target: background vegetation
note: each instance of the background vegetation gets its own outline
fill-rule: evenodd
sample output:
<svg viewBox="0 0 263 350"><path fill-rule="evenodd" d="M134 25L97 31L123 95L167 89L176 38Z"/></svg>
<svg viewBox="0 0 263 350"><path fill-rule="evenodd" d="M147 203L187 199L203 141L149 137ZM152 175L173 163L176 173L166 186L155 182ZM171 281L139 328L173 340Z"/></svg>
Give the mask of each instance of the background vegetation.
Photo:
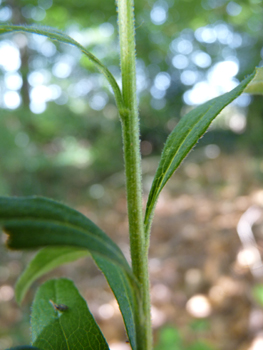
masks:
<svg viewBox="0 0 263 350"><path fill-rule="evenodd" d="M122 204L124 179L121 150L121 132L117 112L112 95L106 82L78 50L66 45L55 44L40 36L16 34L2 37L0 46L0 195L41 195L51 197L81 208L95 220L99 220L117 236L125 249L126 232L125 211ZM197 0L179 1L173 0L135 1L136 22L138 90L140 103L142 151L144 179L144 191L148 191L156 163L156 157L160 152L167 136L182 116L192 107L231 89L257 66L262 66L263 57L262 16L262 0L231 1ZM171 212L171 226L159 231L157 218L156 240L153 244L152 253L168 258L174 252L158 251L155 245L163 241L166 246L175 238L174 225L178 224L174 215L181 215L193 228L198 225L189 215L189 209L200 206L201 197L207 195L213 207L226 197L230 202L234 198L246 196L247 200L243 206L235 205L235 219L231 227L235 227L239 217L254 201L252 192L260 189L263 173L262 153L263 135L263 107L261 99L244 94L224 111L185 163L184 168L176 175L165 200L169 203L176 198L181 198L181 203L188 203L184 209ZM64 30L95 54L120 79L115 1L49 0L28 1L0 0L0 21L17 24L34 22ZM7 253L2 246L0 252L0 307L0 349L20 343L27 338L28 316L24 315L24 324L12 298L10 289L21 268L20 253ZM241 332L237 337L240 347L250 340L248 335ZM188 335L189 319L179 322L168 318L176 326L185 325L184 332ZM199 197L191 205L180 196L183 189L192 198ZM215 348L227 348L210 336L210 341ZM240 243L232 237L232 256ZM189 298L192 292L185 290L185 286L174 282ZM205 283L193 292L206 292L208 287ZM200 233L197 241L193 243L193 252L204 236ZM213 228L221 233L224 229L215 221ZM208 221L216 216L216 210L207 216ZM202 332L212 334L208 324ZM7 322L7 315L10 309L13 316ZM170 224L159 219L163 228ZM181 247L186 252L190 245L185 244ZM164 349L162 341L161 336L158 346ZM189 270L188 266L182 271L182 276ZM181 235L184 227L180 225L178 230ZM112 208L107 217L105 211ZM167 214L170 208L164 205ZM90 267L90 275L95 274Z"/></svg>

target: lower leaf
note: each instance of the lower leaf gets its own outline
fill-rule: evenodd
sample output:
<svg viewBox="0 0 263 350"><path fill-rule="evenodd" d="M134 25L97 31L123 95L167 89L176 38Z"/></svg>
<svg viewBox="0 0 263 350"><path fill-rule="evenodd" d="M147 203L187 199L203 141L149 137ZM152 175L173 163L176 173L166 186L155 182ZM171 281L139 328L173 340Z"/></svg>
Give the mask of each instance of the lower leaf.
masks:
<svg viewBox="0 0 263 350"><path fill-rule="evenodd" d="M81 296L71 280L65 279L59 279L57 280L49 280L39 288L33 304L31 321L32 331L32 340L33 346L39 347L43 350L77 350L81 349L90 350L109 350L108 345L91 313L90 312L85 301Z"/></svg>
<svg viewBox="0 0 263 350"><path fill-rule="evenodd" d="M120 310L122 314L125 326L132 350L137 350L136 326L138 318L140 314L139 306L138 302L140 299L137 295L136 290L136 286L131 285L131 281L123 270L116 265L114 265L100 258L99 256L93 255L94 260L105 276L114 294L119 305Z"/></svg>
<svg viewBox="0 0 263 350"><path fill-rule="evenodd" d="M57 267L63 264L65 264L86 256L89 254L87 250L83 250L78 248L64 247L58 247L52 248L48 247L40 250L30 262L16 283L15 292L16 299L19 304L21 303L26 293L35 280L39 278L43 275Z"/></svg>
<svg viewBox="0 0 263 350"><path fill-rule="evenodd" d="M24 346L19 346L7 349L5 350L39 350L41 349L32 346L26 345Z"/></svg>

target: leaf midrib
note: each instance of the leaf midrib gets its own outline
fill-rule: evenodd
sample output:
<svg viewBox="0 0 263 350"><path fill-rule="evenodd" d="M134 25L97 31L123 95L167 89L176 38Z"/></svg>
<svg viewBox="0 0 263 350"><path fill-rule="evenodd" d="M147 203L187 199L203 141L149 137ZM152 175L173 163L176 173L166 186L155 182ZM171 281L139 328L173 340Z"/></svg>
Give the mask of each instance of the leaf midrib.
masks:
<svg viewBox="0 0 263 350"><path fill-rule="evenodd" d="M67 349L70 350L69 344L68 343L68 339L66 335L63 327L61 322L61 318L59 315L58 319L59 325L63 334L64 337L67 345ZM57 303L57 296L58 292L57 291L57 284L55 284L55 299Z"/></svg>
<svg viewBox="0 0 263 350"><path fill-rule="evenodd" d="M51 220L43 218L39 219L28 217L27 218L11 219L6 220L1 220L0 218L0 222L5 221L5 224L1 225L5 228L7 224L11 224L20 221L25 222L27 221L41 224L41 222L46 222L59 226L66 226L72 229L79 231L87 236L87 232L83 228L79 228L79 226L74 225L56 220ZM116 248L111 245L108 241L106 241L106 245L102 237L98 236L90 231L88 231L91 236L96 240L101 243L102 243L108 247L111 252L116 254L117 253L119 257L123 258L122 259L125 263L125 265L129 266L126 262L121 252L121 251L116 250ZM111 259L110 260L116 263L117 262Z"/></svg>

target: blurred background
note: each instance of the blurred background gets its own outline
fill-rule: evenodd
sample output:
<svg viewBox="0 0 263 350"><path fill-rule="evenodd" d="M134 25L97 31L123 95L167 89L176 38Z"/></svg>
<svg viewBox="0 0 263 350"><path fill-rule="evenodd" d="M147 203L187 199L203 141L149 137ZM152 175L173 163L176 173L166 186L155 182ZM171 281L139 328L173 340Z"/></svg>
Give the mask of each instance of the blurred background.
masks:
<svg viewBox="0 0 263 350"><path fill-rule="evenodd" d="M263 108L262 97L243 94L222 112L166 187L158 203L153 227L150 260L153 312L156 350L257 350L263 348L263 298L261 253L263 246L263 159L262 155L263 135ZM12 35L1 35L0 45L0 195L40 195L59 200L78 209L105 230L120 246L125 254L129 254L120 122L112 94L106 81L80 51L70 46L53 42L41 36L18 33ZM246 76L263 63L263 0L228 1L224 0L147 0L135 1L137 53L137 83L140 114L144 201L147 197L164 142L182 116L195 106L232 89ZM0 23L29 24L35 23L63 30L98 57L121 84L116 8L113 0L0 0ZM45 281L49 277L67 276L73 278L99 323L113 350L129 349L117 305L101 274L89 259L82 259L68 266L59 268L40 281ZM38 282L34 286L20 309L14 299L14 282L34 253L8 252L2 243L0 249L0 350L30 342L29 322L30 306Z"/></svg>

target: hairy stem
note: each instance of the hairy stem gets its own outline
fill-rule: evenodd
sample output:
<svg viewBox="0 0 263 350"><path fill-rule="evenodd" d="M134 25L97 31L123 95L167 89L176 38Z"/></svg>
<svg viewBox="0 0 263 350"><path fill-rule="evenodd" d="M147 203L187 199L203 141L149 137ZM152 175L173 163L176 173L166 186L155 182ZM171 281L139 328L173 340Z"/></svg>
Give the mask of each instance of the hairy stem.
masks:
<svg viewBox="0 0 263 350"><path fill-rule="evenodd" d="M148 255L146 246L143 221L142 198L141 171L140 141L139 136L139 121L136 90L135 44L133 0L117 0L118 10L118 18L120 42L121 68L122 74L122 90L125 112L122 117L125 168L126 176L126 184L129 222L130 246L133 271L137 278L140 284L142 303L142 312L138 314L137 325L137 340L138 350L152 350L152 338L150 308L149 280L148 269Z"/></svg>

